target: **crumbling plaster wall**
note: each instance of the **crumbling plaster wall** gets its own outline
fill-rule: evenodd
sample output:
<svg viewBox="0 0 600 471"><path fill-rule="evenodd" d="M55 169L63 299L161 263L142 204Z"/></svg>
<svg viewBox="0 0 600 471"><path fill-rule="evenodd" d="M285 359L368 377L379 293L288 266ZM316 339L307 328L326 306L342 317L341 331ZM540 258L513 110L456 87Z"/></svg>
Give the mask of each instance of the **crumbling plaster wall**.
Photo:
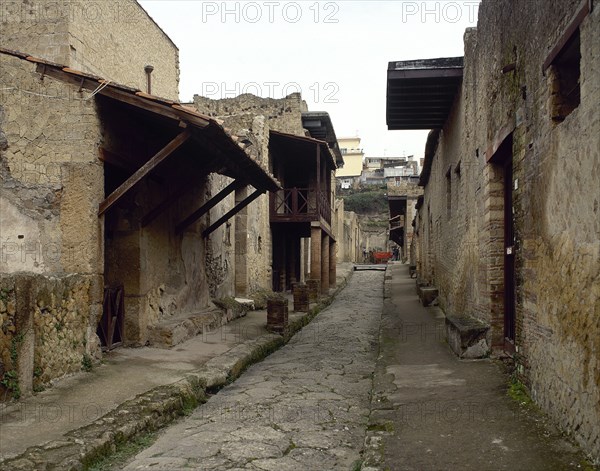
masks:
<svg viewBox="0 0 600 471"><path fill-rule="evenodd" d="M82 354L96 355L95 323L102 310L102 266L103 262L102 225L97 215L97 207L103 196L102 168L96 156L101 135L94 102L67 85L36 73L34 65L11 56L0 54L0 87L2 95L0 102L0 269L4 289L16 295L16 311L7 304L5 315L14 318L3 325L2 352L16 342L21 368L19 378L22 392L32 391L34 370L36 386L81 368ZM5 373L12 367L3 359Z"/></svg>
<svg viewBox="0 0 600 471"><path fill-rule="evenodd" d="M0 18L0 46L20 51L99 76L146 91L146 75L143 67L148 64L154 67L152 74L152 93L173 100L178 100L179 66L178 48L135 0L122 0L102 2L89 2L78 0L28 0L21 2L2 2Z"/></svg>
<svg viewBox="0 0 600 471"><path fill-rule="evenodd" d="M548 77L542 75L542 63L581 3L575 0L548 3L543 1L517 2L487 0L481 4L477 31L468 31L465 36L465 68L462 89L440 140L420 217L426 236L420 251L432 265L433 281L440 289L440 301L447 311L474 315L491 321L494 338L502 337L501 319L496 311L503 289L501 259L503 182L495 165L486 163L504 130L513 129L513 182L513 206L516 240L517 327L516 332L517 368L536 402L580 442L591 455L600 461L600 310L600 140L600 44L597 40L600 12L596 7L581 24L581 104L561 123L551 120L549 106L551 89ZM446 215L446 170L455 167L459 159L461 163L461 183L452 172L452 194L457 189L457 205L452 204L452 217ZM502 74L499 70L513 62L515 71ZM428 258L428 244L435 248ZM430 216L434 227L428 228Z"/></svg>

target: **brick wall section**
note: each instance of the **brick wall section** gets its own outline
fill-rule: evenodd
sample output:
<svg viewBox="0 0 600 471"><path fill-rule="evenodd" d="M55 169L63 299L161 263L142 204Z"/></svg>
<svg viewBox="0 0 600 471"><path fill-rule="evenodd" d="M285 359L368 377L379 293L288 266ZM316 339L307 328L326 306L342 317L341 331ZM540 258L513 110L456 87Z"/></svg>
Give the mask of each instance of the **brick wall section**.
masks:
<svg viewBox="0 0 600 471"><path fill-rule="evenodd" d="M554 1L551 9L545 1L517 2L484 0L480 6L478 28L465 33L465 64L463 84L441 136L419 218L420 276L433 282L440 289L440 303L448 313L473 315L492 323L492 340L497 346L503 338L503 184L513 185L513 204L516 239L516 279L517 287L516 340L518 371L530 389L533 399L579 442L596 460L600 460L600 299L600 150L600 42L596 41L600 18L599 8L590 13L580 26L581 48L581 104L560 124L550 119L550 79L542 74L542 63L579 6L579 0ZM500 168L486 162L502 129L513 126L513 182L504 182ZM501 68L515 62L516 70L502 75ZM452 193L448 196L447 170ZM461 173L454 172L459 161Z"/></svg>
<svg viewBox="0 0 600 471"><path fill-rule="evenodd" d="M178 100L179 66L178 48L135 0L111 0L90 2L73 0L32 0L27 2L7 1L0 5L1 46L20 51L109 79L113 81L146 91L145 65L150 64L155 68L152 74L152 94Z"/></svg>

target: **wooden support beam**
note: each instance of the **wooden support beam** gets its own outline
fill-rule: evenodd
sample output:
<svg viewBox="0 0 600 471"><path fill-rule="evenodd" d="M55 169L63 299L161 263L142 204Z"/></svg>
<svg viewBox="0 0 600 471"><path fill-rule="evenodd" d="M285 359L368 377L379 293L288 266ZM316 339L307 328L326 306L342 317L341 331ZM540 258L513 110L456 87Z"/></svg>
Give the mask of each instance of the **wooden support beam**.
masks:
<svg viewBox="0 0 600 471"><path fill-rule="evenodd" d="M247 183L241 180L235 180L207 202L182 221L176 226L176 233L179 234L205 214L212 208L224 199L231 193L247 185Z"/></svg>
<svg viewBox="0 0 600 471"><path fill-rule="evenodd" d="M143 216L141 220L141 226L145 227L151 223L170 206L178 199L182 196L203 178L212 172L216 159L214 158L208 160L206 164L199 170L201 170L198 174L194 175L190 178L187 178L185 182L179 185L176 190L172 191L164 200ZM190 169L185 169L189 174Z"/></svg>
<svg viewBox="0 0 600 471"><path fill-rule="evenodd" d="M101 147L99 149L99 160L114 167L118 168L132 175L139 167L134 164L130 160L123 156L107 150ZM164 184L164 179L154 175L152 175L148 178L150 178L158 183Z"/></svg>
<svg viewBox="0 0 600 471"><path fill-rule="evenodd" d="M149 99L143 94L137 95L135 89L126 90L115 84L109 84L103 88L99 88L99 86L107 83L103 80L99 81L86 77L83 78L54 67L47 67L43 64L37 64L37 72L76 86L80 89L86 89L141 109L167 117L178 121L183 120L201 128L208 126L210 122L203 118L178 109L169 101L161 100L157 98Z"/></svg>
<svg viewBox="0 0 600 471"><path fill-rule="evenodd" d="M202 236L206 238L215 230L232 217L251 203L261 195L265 193L265 190L256 190L256 191L239 203L231 210L210 226L205 230L203 231Z"/></svg>
<svg viewBox="0 0 600 471"><path fill-rule="evenodd" d="M111 207L147 175L189 139L192 136L190 130L186 129L178 135L139 169L121 185L108 196L105 200L100 203L98 213L99 217Z"/></svg>

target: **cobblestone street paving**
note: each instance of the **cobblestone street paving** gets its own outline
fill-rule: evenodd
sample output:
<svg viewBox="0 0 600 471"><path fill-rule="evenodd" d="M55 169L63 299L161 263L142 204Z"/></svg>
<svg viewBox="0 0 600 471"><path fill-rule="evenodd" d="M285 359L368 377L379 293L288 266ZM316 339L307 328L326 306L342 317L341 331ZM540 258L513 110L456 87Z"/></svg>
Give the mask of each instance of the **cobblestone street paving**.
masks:
<svg viewBox="0 0 600 471"><path fill-rule="evenodd" d="M135 457L125 470L176 470L181 469L216 470L318 470L351 469L359 461L369 414L369 398L376 361L378 332L383 304L383 272L355 272L343 292L301 332L284 347L262 362L251 367L236 382L222 390L187 418L164 433L155 444Z"/></svg>

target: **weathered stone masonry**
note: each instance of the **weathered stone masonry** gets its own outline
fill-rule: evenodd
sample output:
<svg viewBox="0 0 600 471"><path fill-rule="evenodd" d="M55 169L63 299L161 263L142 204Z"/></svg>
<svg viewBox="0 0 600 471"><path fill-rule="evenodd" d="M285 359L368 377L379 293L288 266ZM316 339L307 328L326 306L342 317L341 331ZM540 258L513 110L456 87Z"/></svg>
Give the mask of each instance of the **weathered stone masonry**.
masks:
<svg viewBox="0 0 600 471"><path fill-rule="evenodd" d="M577 15L591 4L577 0L546 2L538 1L482 1L477 29L469 29L465 34L464 76L450 114L440 134L430 134L427 156L430 175L426 180L425 194L418 216L420 277L439 288L439 302L448 314L473 316L491 324L488 343L498 350L504 347L504 228L504 189L511 187L513 205L516 301L514 353L518 373L529 388L533 399L582 445L596 460L600 460L600 269L600 49L598 38L600 9L596 7L579 17L583 19L575 32L580 42L580 103L569 113L557 118L557 102L562 93L557 78L562 72L553 64L543 74L541 65ZM512 155L511 180L505 182L505 173L496 159L502 153Z"/></svg>
<svg viewBox="0 0 600 471"><path fill-rule="evenodd" d="M20 371L21 392L26 393L52 379L81 369L85 355L96 356L98 346L92 326L101 311L103 280L99 263L102 259L102 227L95 213L102 194L103 169L92 150L99 146L101 131L94 102L84 100L66 86L50 79L41 82L32 65L10 56L0 55L0 86L3 90L0 129L6 143L0 151L0 177L2 184L0 226L1 252L0 263L3 289L10 295L15 295L20 308L11 314L11 303L7 303L9 318L2 322L3 339L1 347L4 353L16 348L17 366L4 354L2 360L2 374L14 370ZM20 272L36 274L26 281ZM48 98L58 90L60 98Z"/></svg>
<svg viewBox="0 0 600 471"><path fill-rule="evenodd" d="M27 1L9 1L0 3L0 47L26 52L35 56L79 70L101 76L116 82L146 91L147 77L144 69L147 64L153 66L152 77L152 94L174 100L178 100L179 67L178 48L135 0L106 0L93 2L76 0L31 0Z"/></svg>
<svg viewBox="0 0 600 471"><path fill-rule="evenodd" d="M1 324L0 392L6 397L27 393L67 374L89 367L100 355L100 342L130 345L147 345L152 329L164 321L196 314L210 306L210 298L233 295L233 230L230 224L224 224L206 238L203 232L230 208L219 202L212 213L186 220L207 204L221 185L244 176L236 201L254 186L257 194L278 188L264 163L245 152L246 143L232 136L217 122L169 100L146 94L146 79L135 68L137 61L148 61L156 68L173 74L153 76L153 92L177 98L177 49L135 1L123 0L118 7L135 6L141 16L135 26L114 25L113 35L100 35L99 25L82 25L68 15L48 18L38 12L49 3L31 3L33 19L20 10L16 17L2 11L2 44L25 49L27 54L4 48L0 52L0 209L0 310ZM77 35L90 48L84 56L95 65L85 69L107 74L110 80L72 69L76 58L71 46L68 56L54 56ZM109 315L107 292L124 292L123 326ZM268 277L255 275L251 265L242 284L265 287ZM70 67L29 56L28 46L38 54L64 58ZM55 6L71 8L91 5L74 2L54 2ZM247 252L261 255L261 236ZM119 41L133 41L136 45L130 49L120 47ZM96 41L114 41L102 51ZM62 45L57 49L45 48L55 41ZM136 56L132 63L125 61L128 53ZM118 84L117 79L136 87Z"/></svg>

